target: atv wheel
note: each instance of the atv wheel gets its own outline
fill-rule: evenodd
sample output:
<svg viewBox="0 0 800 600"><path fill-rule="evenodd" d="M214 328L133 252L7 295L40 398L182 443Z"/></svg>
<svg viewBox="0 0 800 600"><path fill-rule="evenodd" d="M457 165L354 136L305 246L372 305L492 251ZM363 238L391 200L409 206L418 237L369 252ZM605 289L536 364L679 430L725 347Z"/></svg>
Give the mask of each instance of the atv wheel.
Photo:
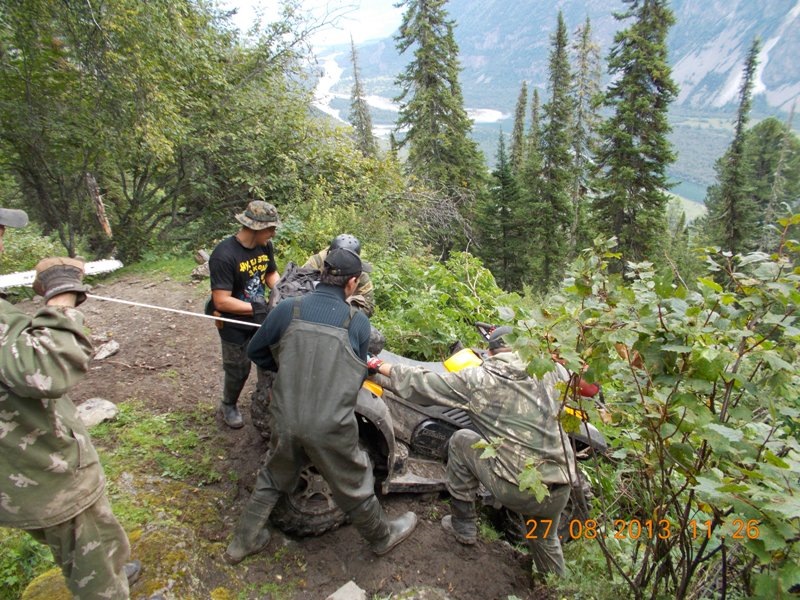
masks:
<svg viewBox="0 0 800 600"><path fill-rule="evenodd" d="M275 507L271 515L271 522L284 532L300 536L316 536L338 527L345 522L346 516L335 503L329 486L322 476L312 464L308 463L301 472L297 487L293 493L283 495Z"/></svg>

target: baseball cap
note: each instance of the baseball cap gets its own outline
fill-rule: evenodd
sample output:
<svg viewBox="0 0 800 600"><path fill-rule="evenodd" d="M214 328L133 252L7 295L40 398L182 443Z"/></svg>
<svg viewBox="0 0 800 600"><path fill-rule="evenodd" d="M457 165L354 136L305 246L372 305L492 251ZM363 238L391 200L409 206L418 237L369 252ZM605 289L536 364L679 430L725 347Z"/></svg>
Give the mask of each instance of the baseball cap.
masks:
<svg viewBox="0 0 800 600"><path fill-rule="evenodd" d="M28 223L28 216L26 212L18 209L12 209L0 208L0 225L18 228L26 226Z"/></svg>
<svg viewBox="0 0 800 600"><path fill-rule="evenodd" d="M363 270L362 262L359 256L351 250L344 248L338 248L329 252L325 258L324 263L328 270L329 274L336 276L350 276L359 275Z"/></svg>

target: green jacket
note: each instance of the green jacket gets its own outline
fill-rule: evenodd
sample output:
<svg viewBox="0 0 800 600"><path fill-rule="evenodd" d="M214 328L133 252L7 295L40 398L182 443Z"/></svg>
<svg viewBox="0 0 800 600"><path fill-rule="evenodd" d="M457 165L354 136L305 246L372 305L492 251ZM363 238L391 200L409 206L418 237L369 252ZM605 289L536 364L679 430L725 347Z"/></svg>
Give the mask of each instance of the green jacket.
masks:
<svg viewBox="0 0 800 600"><path fill-rule="evenodd" d="M375 309L374 292L374 287L368 272L363 272L358 280L358 284L354 294L347 301L361 309L368 317L372 315ZM310 257L303 266L321 271L324 265L324 261L328 251L329 250L325 249Z"/></svg>
<svg viewBox="0 0 800 600"><path fill-rule="evenodd" d="M519 478L528 460L532 459L545 483L569 483L568 467L572 469L574 481L574 457L569 441L558 420L561 393L556 387L557 382L569 382L569 373L559 364L540 380L528 376L525 364L516 353L503 352L486 359L481 366L450 373L438 374L416 366L392 365L389 387L402 398L420 404L435 404L467 410L475 426L486 439L498 438L502 439L495 458L490 459L494 473L508 482L519 485Z"/></svg>
<svg viewBox="0 0 800 600"><path fill-rule="evenodd" d="M87 371L92 352L91 342L84 330L82 314L76 310L43 307L32 318L4 300L0 300L0 525L26 529L39 529L66 521L93 504L103 494L105 479L96 451L71 401L64 395Z"/></svg>

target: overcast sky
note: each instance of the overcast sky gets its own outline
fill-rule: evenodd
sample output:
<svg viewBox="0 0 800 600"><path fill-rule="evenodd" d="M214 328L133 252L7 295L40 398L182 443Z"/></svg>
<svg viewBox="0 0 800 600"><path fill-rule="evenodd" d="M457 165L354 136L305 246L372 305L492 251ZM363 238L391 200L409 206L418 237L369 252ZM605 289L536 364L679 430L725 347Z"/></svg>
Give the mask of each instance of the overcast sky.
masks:
<svg viewBox="0 0 800 600"><path fill-rule="evenodd" d="M393 7L397 0L301 0L301 4L315 20L322 19L326 13L333 16L336 25L324 27L314 40L314 45L320 48L328 45L349 43L351 34L356 44L368 40L388 37L396 31L402 19L403 9ZM280 3L276 0L220 0L222 5L240 10L233 21L241 31L245 31L250 27L259 9L267 22L275 19L279 14Z"/></svg>

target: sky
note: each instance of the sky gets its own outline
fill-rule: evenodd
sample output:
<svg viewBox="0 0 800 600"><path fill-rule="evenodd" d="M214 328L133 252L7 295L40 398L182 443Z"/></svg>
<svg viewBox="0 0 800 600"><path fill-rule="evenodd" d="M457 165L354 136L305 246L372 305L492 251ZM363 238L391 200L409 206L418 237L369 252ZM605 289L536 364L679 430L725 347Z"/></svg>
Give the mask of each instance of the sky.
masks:
<svg viewBox="0 0 800 600"><path fill-rule="evenodd" d="M403 9L393 7L397 0L300 0L300 4L316 20L321 20L326 14L331 15L332 25L328 25L321 29L312 42L315 48L320 50L329 45L349 43L351 34L356 44L369 40L389 37L397 30L402 19ZM279 16L280 4L279 0L220 0L220 4L230 8L238 8L239 12L233 19L239 30L246 31L250 26L259 10L267 22L275 19Z"/></svg>

